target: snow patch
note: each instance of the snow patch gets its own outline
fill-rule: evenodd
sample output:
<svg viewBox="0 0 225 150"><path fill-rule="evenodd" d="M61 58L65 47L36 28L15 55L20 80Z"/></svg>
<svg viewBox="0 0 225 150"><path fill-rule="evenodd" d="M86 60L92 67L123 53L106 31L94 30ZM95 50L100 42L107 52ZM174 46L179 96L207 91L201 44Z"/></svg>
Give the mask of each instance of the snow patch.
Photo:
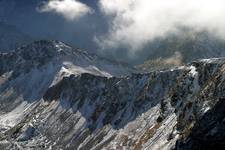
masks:
<svg viewBox="0 0 225 150"><path fill-rule="evenodd" d="M10 128L16 125L17 124L25 117L25 113L27 113L30 108L36 104L34 103L28 103L25 101L24 100L21 104L10 112L2 115L0 115L0 128Z"/></svg>
<svg viewBox="0 0 225 150"><path fill-rule="evenodd" d="M188 68L190 68L190 73L193 77L197 75L198 73L196 70L198 69L194 66L192 65Z"/></svg>

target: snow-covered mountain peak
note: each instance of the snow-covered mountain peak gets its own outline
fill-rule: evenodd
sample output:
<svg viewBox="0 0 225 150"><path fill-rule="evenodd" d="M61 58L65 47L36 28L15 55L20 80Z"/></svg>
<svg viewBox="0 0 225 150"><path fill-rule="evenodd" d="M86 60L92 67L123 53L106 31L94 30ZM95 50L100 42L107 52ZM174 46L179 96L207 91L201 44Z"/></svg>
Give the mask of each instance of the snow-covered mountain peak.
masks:
<svg viewBox="0 0 225 150"><path fill-rule="evenodd" d="M68 73L69 72L76 74L87 73L104 76L114 76L126 75L135 70L128 66L111 61L93 54L88 54L85 50L75 49L59 41L52 41L42 40L40 41L36 41L30 44L21 47L12 52L6 53L0 53L0 66L1 64L0 74L10 71L14 71L14 74L23 73L29 72L31 69L45 67L43 66L53 65L54 67L58 67Z"/></svg>

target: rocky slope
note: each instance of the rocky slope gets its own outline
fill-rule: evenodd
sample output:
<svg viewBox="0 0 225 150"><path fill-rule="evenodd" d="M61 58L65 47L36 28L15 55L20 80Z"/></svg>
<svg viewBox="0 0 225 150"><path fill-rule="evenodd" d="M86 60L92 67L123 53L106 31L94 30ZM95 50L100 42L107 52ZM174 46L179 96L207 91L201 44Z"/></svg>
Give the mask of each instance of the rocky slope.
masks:
<svg viewBox="0 0 225 150"><path fill-rule="evenodd" d="M39 41L25 47L20 48L17 52L5 54L1 54L0 71L1 76L0 81L0 101L1 105L0 120L0 149L7 149L73 149L87 150L110 149L114 150L130 149L134 150L145 149L187 149L193 146L195 142L199 142L200 148L202 144L193 137L204 135L203 139L214 140L223 143L224 134L217 134L223 128L224 112L223 102L225 94L224 92L225 84L225 58L215 59L200 60L183 67L175 68L172 70L153 72L142 74L128 74L133 70L117 64L112 64L104 59L100 59L96 56L91 56L84 52L79 50L74 50L60 42ZM221 112L220 117L214 114ZM210 125L204 127L205 122ZM121 70L128 70L121 73ZM199 132L194 132L200 128ZM211 136L209 138L208 131Z"/></svg>
<svg viewBox="0 0 225 150"><path fill-rule="evenodd" d="M207 150L216 149L224 149L225 147L225 124L224 126L225 120L225 100L224 98L220 98L216 105L210 110L204 114L204 115L196 124L189 135L186 141L184 142L179 140L176 145L176 149L203 149Z"/></svg>

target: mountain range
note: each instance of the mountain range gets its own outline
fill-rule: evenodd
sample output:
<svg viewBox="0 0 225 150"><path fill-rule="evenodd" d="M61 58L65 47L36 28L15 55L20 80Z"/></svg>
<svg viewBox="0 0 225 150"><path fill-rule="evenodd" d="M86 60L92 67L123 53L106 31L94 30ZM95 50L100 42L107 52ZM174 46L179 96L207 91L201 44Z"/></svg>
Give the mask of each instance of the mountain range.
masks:
<svg viewBox="0 0 225 150"><path fill-rule="evenodd" d="M101 149L110 150L130 149L134 150L145 149L145 150L154 149L166 150L171 149L222 149L225 145L224 125L225 113L224 101L225 77L225 58L221 58L201 59L185 65L168 69L163 71L154 71L146 73L142 73L130 66L109 60L87 52L83 50L73 48L60 41L51 41L41 40L18 48L13 51L0 54L0 149L12 150L23 149L27 150L50 149L58 150L63 149L73 150L77 149L84 150L97 150Z"/></svg>

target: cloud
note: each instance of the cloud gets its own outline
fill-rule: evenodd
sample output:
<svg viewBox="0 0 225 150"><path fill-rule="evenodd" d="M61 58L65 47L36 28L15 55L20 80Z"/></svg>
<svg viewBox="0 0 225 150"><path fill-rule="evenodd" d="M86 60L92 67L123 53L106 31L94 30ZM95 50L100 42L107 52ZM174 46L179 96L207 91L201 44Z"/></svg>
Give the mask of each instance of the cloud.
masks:
<svg viewBox="0 0 225 150"><path fill-rule="evenodd" d="M109 30L107 34L103 36L95 38L95 41L103 48L109 48L126 47L135 51L135 50L143 48L147 44L152 41L158 38L164 38L170 34L179 33L183 27L190 28L196 32L205 31L212 33L217 36L225 39L225 0L99 0L99 7L102 13L108 18L109 26Z"/></svg>
<svg viewBox="0 0 225 150"><path fill-rule="evenodd" d="M44 2L42 6L38 9L41 12L53 12L61 15L66 18L66 19L71 21L76 20L84 16L93 12L93 10L88 6L87 5L76 0L51 0L47 2Z"/></svg>
<svg viewBox="0 0 225 150"><path fill-rule="evenodd" d="M164 58L160 57L155 59L150 59L146 61L142 64L137 66L136 67L146 71L153 70L164 69L174 67L185 65L183 63L183 57L181 53L177 51L176 50L172 56L169 56Z"/></svg>

